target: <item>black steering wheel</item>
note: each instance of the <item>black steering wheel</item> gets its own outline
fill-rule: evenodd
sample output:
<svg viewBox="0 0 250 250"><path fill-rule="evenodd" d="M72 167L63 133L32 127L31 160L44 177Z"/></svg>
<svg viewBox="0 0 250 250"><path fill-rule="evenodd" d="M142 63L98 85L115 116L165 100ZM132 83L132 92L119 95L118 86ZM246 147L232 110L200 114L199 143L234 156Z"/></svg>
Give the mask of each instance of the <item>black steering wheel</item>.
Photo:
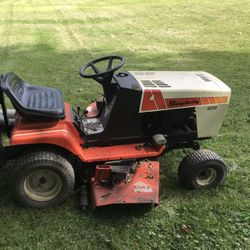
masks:
<svg viewBox="0 0 250 250"><path fill-rule="evenodd" d="M81 77L86 78L91 78L97 81L102 84L106 84L110 83L114 73L116 71L124 65L125 61L124 57L118 56L106 56L104 57L98 58L88 63L81 67L80 72L79 72ZM107 61L107 66L104 70L100 70L100 68L96 65L99 63ZM89 73L86 71L91 71L94 73ZM115 65L114 61L117 61L116 65Z"/></svg>

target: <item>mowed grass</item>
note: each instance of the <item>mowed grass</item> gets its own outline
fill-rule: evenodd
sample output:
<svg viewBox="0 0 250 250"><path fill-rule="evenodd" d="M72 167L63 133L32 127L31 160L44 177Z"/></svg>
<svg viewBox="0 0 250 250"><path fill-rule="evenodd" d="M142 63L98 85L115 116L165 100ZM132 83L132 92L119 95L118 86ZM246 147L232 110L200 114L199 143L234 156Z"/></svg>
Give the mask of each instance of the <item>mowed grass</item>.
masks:
<svg viewBox="0 0 250 250"><path fill-rule="evenodd" d="M1 0L0 5L0 72L12 71L34 84L56 87L61 89L65 100L70 102L73 106L78 105L84 107L102 93L101 87L93 81L82 79L78 74L80 66L92 59L102 55L117 54L125 56L127 61L124 70L204 70L216 75L232 88L232 99L219 136L203 143L203 147L214 150L224 158L228 165L229 173L224 185L216 190L204 191L187 191L179 186L176 173L178 165L184 155L182 151L170 152L161 159L161 175L160 206L152 210L147 210L140 207L111 207L103 208L83 214L78 208L78 194L74 195L59 207L44 210L26 209L18 207L13 201L9 192L8 183L9 169L4 170L0 176L0 249L250 249L250 124L250 2L241 0L216 1L146 0L101 1L93 0L89 1L47 0L25 1Z"/></svg>

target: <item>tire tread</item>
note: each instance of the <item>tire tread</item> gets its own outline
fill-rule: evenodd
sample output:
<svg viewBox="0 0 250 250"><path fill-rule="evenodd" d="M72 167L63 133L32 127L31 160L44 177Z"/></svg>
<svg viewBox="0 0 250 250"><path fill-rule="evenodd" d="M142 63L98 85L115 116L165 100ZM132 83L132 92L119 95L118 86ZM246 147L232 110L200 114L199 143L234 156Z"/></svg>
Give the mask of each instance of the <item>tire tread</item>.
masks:
<svg viewBox="0 0 250 250"><path fill-rule="evenodd" d="M74 185L75 181L75 176L73 168L69 161L67 160L59 154L55 152L41 151L35 151L26 154L22 156L14 162L14 166L13 167L10 178L10 187L14 198L19 204L23 206L40 207L49 207L57 205L61 203L66 199L69 194L73 192ZM24 169L29 170L33 169L37 166L45 164L49 162L55 168L63 172L67 179L68 187L65 187L65 195L62 195L59 199L54 201L50 205L48 201L40 204L42 205L37 204L33 206L31 203L27 204L24 199L20 195L18 188L15 182L16 178L21 174Z"/></svg>
<svg viewBox="0 0 250 250"><path fill-rule="evenodd" d="M192 169L196 169L200 167L201 165L206 163L210 161L213 161L222 163L225 167L225 172L226 170L226 165L224 161L219 155L214 152L210 150L205 149L201 149L193 152L187 155L181 162L178 169L178 174L180 182L180 184L184 187L189 189L193 189L194 188L192 184L190 182L190 172ZM222 181L222 183L225 178L225 176L224 176Z"/></svg>

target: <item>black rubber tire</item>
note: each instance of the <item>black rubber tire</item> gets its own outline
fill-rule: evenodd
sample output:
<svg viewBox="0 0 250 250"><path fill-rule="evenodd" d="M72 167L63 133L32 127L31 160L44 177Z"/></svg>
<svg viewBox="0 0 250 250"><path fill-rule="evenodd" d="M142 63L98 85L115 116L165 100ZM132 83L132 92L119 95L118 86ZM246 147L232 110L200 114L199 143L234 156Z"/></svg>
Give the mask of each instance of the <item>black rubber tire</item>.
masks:
<svg viewBox="0 0 250 250"><path fill-rule="evenodd" d="M63 157L58 153L43 151L39 151L25 154L17 160L14 167L10 177L10 184L11 192L15 201L20 205L25 207L42 208L53 207L60 204L65 201L68 196L73 193L75 181L75 177L73 168L71 164ZM57 176L60 180L61 187L55 197L47 201L38 201L31 198L25 193L24 184L27 176L36 170L49 170Z"/></svg>
<svg viewBox="0 0 250 250"><path fill-rule="evenodd" d="M179 182L184 188L191 189L205 189L214 188L218 186L223 183L227 174L227 168L225 163L220 156L213 152L209 150L197 150L187 155L181 162L178 169ZM204 184L200 184L199 177L200 173L205 173L205 171L209 171L214 174L212 179L212 176L210 182Z"/></svg>

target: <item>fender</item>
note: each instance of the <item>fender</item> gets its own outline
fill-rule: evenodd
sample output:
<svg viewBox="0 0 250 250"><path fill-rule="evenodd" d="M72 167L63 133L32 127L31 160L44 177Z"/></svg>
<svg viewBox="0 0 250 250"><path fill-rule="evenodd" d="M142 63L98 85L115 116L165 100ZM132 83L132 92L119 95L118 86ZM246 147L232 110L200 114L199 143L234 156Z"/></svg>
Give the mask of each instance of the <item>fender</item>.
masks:
<svg viewBox="0 0 250 250"><path fill-rule="evenodd" d="M55 121L36 121L32 122L23 120L19 115L16 119L16 123L12 131L10 141L11 146L17 145L38 144L49 144L58 146L66 149L76 155L82 160L85 160L81 157L83 141L73 123L71 113L71 108L69 104L65 102L64 106L65 110L65 118Z"/></svg>

